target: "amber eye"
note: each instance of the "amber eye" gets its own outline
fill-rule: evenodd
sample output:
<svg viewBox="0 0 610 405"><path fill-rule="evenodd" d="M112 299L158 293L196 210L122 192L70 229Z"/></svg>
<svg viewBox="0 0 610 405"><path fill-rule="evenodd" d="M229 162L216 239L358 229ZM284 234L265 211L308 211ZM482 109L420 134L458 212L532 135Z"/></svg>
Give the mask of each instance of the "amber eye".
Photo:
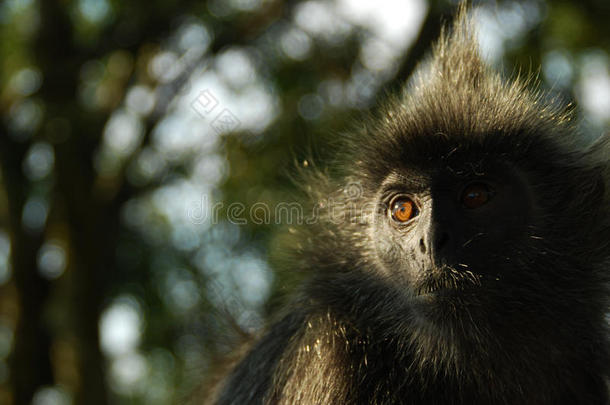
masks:
<svg viewBox="0 0 610 405"><path fill-rule="evenodd" d="M419 212L417 207L415 203L410 199L406 197L402 196L395 199L391 204L390 210L391 216L393 220L400 223L404 223L408 221L417 216Z"/></svg>
<svg viewBox="0 0 610 405"><path fill-rule="evenodd" d="M480 207L486 204L492 198L494 193L492 189L487 184L483 183L474 183L467 186L463 191L461 197L461 202L463 206L469 209L475 209Z"/></svg>

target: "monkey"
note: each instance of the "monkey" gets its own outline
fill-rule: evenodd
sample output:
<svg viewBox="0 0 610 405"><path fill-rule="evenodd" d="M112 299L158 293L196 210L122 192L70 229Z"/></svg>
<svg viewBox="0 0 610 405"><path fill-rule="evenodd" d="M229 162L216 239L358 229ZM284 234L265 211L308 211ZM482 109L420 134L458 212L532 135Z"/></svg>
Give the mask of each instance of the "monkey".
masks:
<svg viewBox="0 0 610 405"><path fill-rule="evenodd" d="M329 168L304 170L303 186L319 215L315 223L302 226L295 232L293 269L309 274L290 303L219 384L210 402L217 404L387 405L392 404L610 404L608 392L609 360L607 315L610 261L610 200L608 193L610 143L606 137L585 148L579 144L573 111L547 98L524 78L506 79L481 60L470 15L462 7L451 28L444 29L431 54L402 91L366 117L341 139Z"/></svg>

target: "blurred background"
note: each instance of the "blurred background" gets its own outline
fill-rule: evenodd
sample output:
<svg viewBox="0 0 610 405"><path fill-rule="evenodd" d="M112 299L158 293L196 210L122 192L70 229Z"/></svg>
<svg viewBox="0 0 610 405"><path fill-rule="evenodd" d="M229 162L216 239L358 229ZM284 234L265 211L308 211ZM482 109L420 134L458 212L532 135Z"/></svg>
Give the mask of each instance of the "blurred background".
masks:
<svg viewBox="0 0 610 405"><path fill-rule="evenodd" d="M435 0L315 0L303 1L247 0L168 1L158 0L3 0L0 11L0 404L66 405L71 404L182 404L240 338L238 331L256 332L295 284L295 277L276 257L285 239L285 217L274 206L295 202L294 166L324 163L328 142L346 129L353 118L399 88L409 76L455 8L455 2ZM583 142L594 140L610 127L610 3L606 0L475 2L481 49L488 62L508 75L537 73L552 98L577 105Z"/></svg>

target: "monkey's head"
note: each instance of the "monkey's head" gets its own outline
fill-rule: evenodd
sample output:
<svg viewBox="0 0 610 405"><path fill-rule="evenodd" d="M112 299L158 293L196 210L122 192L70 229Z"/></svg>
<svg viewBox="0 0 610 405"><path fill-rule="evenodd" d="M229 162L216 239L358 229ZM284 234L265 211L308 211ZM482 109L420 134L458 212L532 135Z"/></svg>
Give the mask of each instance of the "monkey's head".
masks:
<svg viewBox="0 0 610 405"><path fill-rule="evenodd" d="M347 219L324 225L313 237L322 268L341 266L342 274L367 273L367 277L381 279L397 294L388 294L433 321L472 319L476 324L502 316L535 323L570 322L583 325L600 320L605 306L610 233L608 199L605 195L604 172L608 165L599 145L589 150L579 147L569 114L528 90L522 80L508 83L481 62L469 23L462 17L451 34L442 37L431 58L401 96L389 102L376 117L364 122L364 129L350 136L337 165L344 171L335 185L343 189L341 205ZM574 319L556 319L572 315Z"/></svg>

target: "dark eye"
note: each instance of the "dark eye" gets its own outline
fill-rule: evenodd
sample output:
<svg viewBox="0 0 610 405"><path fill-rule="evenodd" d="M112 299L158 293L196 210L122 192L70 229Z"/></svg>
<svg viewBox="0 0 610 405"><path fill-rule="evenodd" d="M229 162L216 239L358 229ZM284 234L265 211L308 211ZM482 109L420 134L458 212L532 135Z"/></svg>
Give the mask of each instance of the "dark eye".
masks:
<svg viewBox="0 0 610 405"><path fill-rule="evenodd" d="M400 223L404 223L410 220L418 215L419 211L414 201L409 198L404 196L401 196L394 199L391 204L389 212L393 220Z"/></svg>
<svg viewBox="0 0 610 405"><path fill-rule="evenodd" d="M486 204L493 197L494 193L491 187L487 184L480 182L476 182L478 183L473 183L467 186L463 191L460 198L462 205L466 208L471 209L475 209L480 207Z"/></svg>

